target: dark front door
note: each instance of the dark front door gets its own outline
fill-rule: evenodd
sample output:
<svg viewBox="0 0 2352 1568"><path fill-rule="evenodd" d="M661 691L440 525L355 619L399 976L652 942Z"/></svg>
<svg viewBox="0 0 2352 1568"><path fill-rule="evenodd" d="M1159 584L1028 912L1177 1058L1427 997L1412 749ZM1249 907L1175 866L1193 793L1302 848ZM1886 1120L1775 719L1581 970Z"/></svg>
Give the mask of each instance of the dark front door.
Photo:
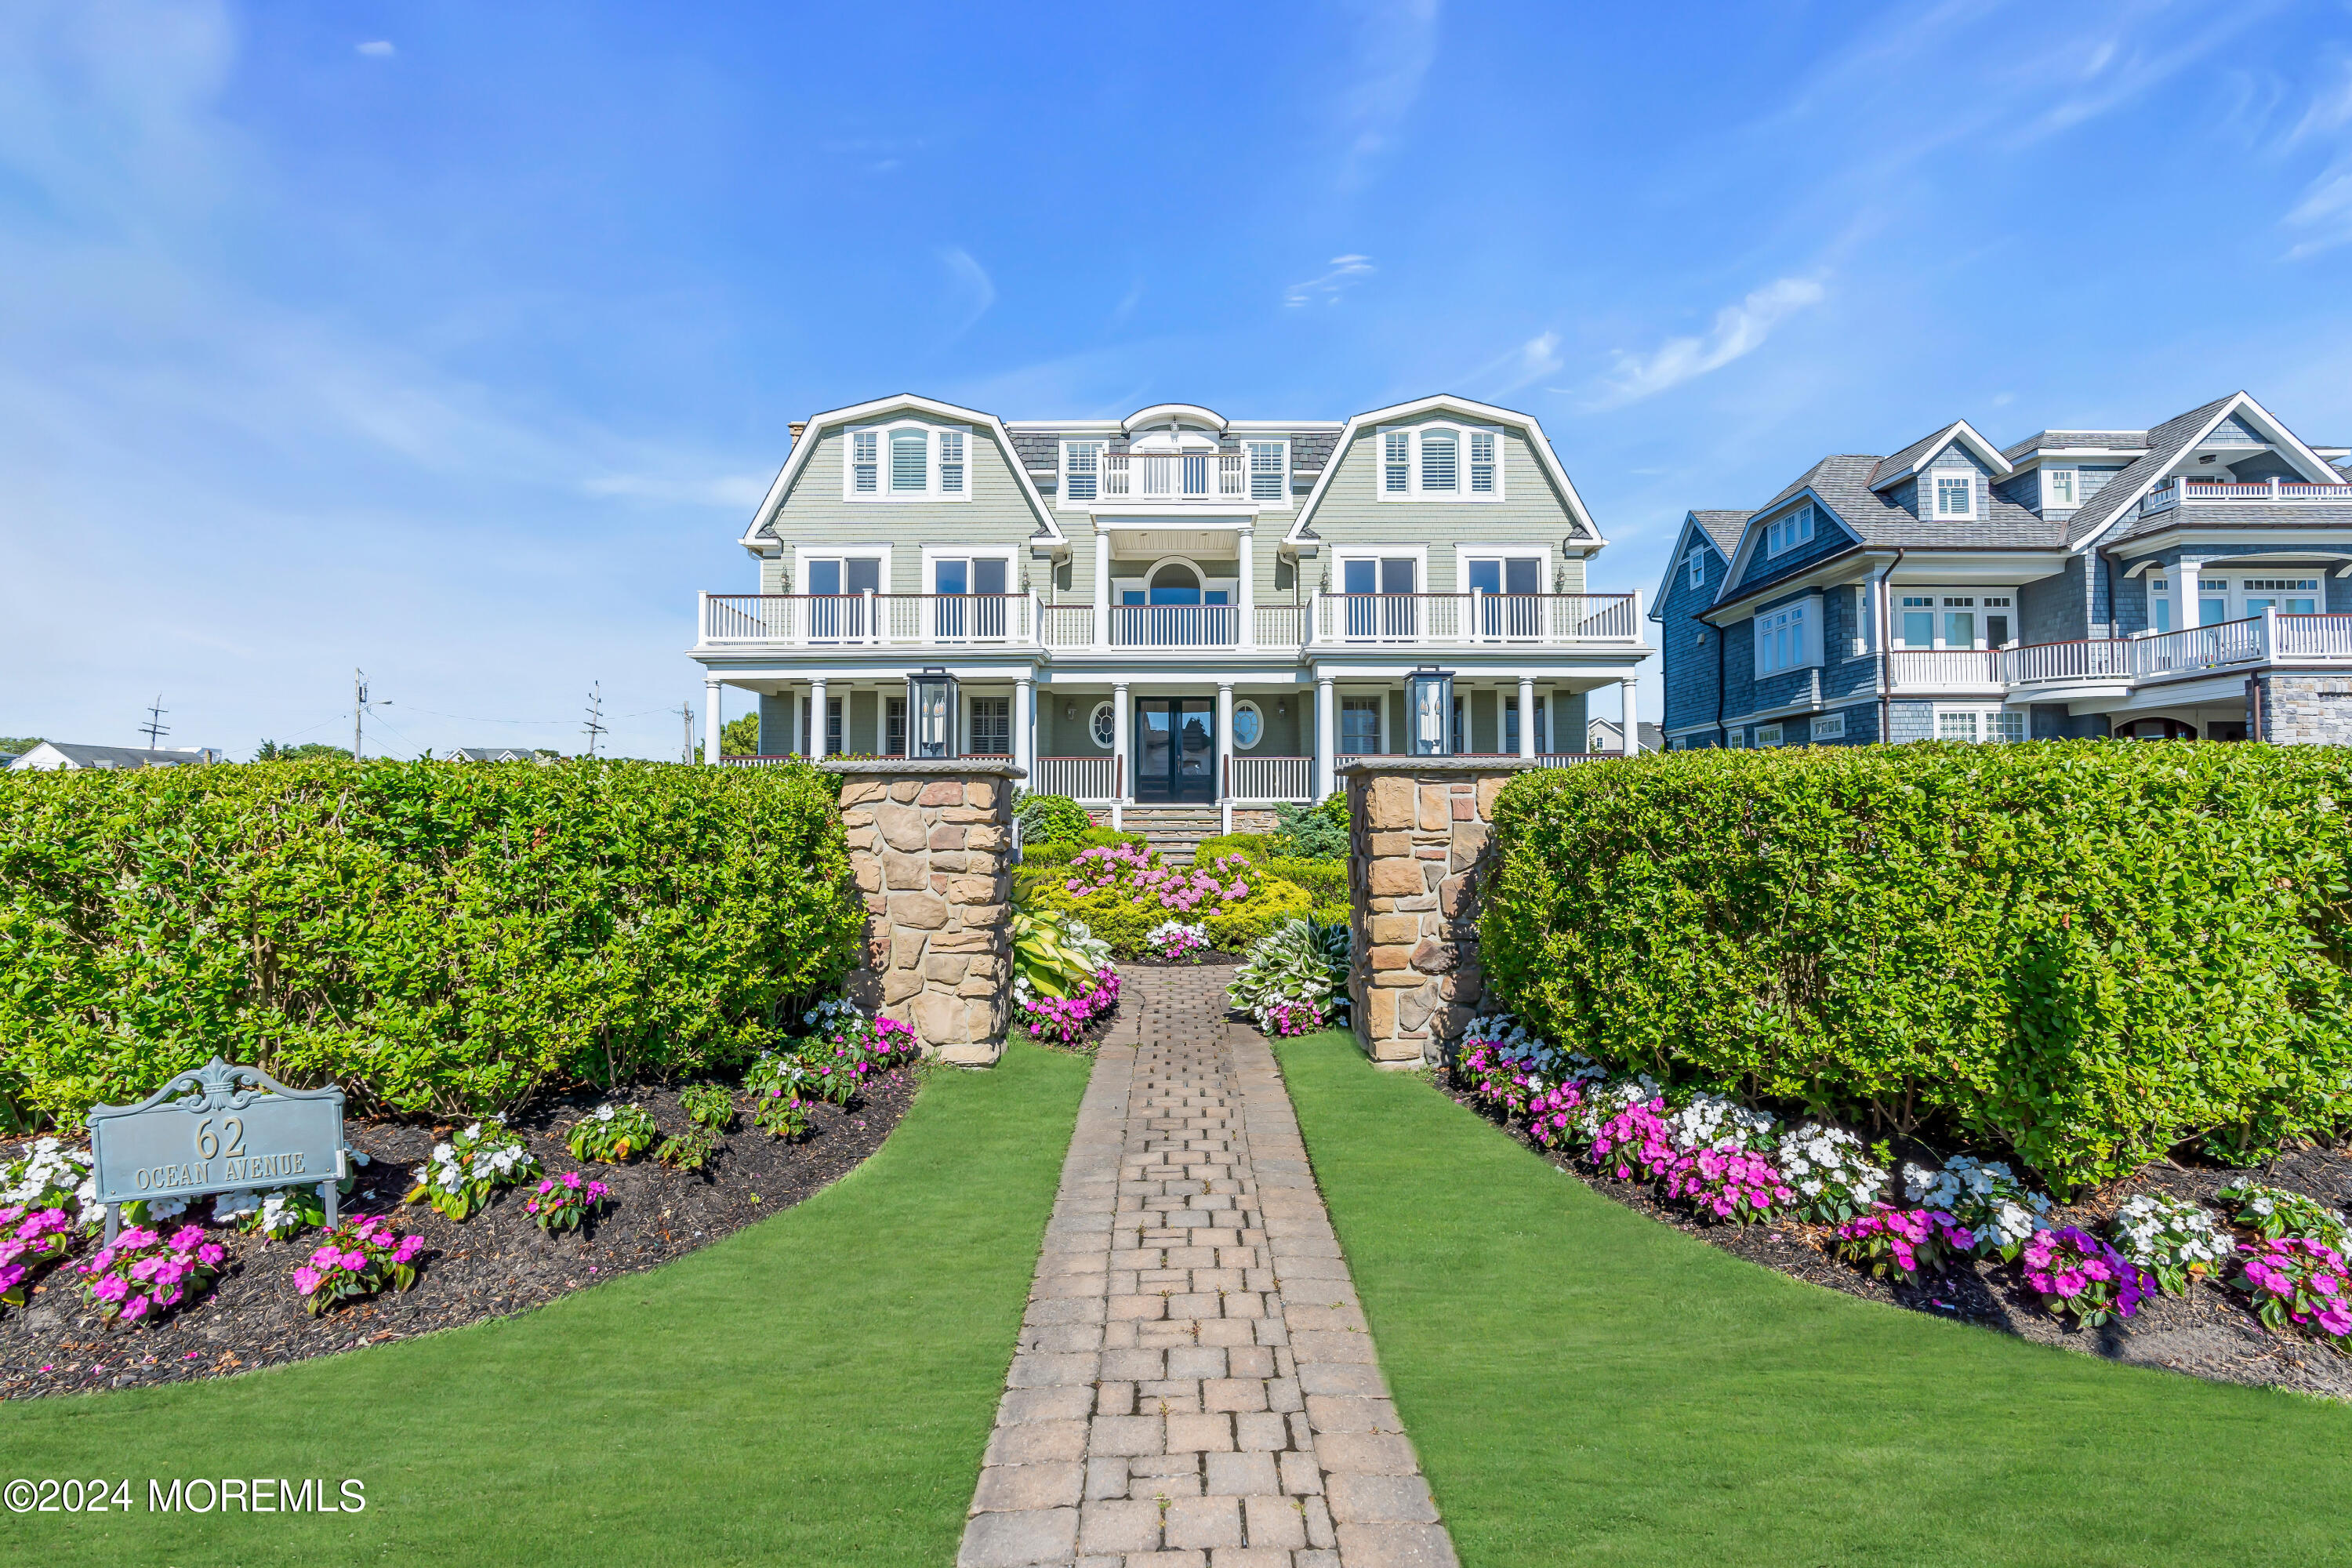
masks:
<svg viewBox="0 0 2352 1568"><path fill-rule="evenodd" d="M1144 802L1213 801L1216 798L1214 721L1213 700L1203 698L1138 699L1135 720L1135 799Z"/></svg>

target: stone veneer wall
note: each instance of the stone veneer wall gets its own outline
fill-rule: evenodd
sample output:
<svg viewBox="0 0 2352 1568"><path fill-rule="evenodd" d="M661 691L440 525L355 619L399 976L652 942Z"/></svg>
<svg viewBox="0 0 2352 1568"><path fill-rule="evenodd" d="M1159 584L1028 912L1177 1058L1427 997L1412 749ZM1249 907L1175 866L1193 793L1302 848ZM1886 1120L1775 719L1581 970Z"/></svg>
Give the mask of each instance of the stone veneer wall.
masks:
<svg viewBox="0 0 2352 1568"><path fill-rule="evenodd" d="M1000 1058L1010 1015L1012 973L1008 930L1013 784L1025 773L1009 763L966 760L930 762L886 760L824 763L824 770L844 774L840 804L854 874L866 910L864 966L851 978L848 995L865 1008L910 1025L927 1050L954 1063L991 1064Z"/></svg>
<svg viewBox="0 0 2352 1568"><path fill-rule="evenodd" d="M2277 743L2352 745L2352 678L2343 675L2315 675L2275 673L2250 679L2250 720L2256 703L2260 704L2260 739Z"/></svg>
<svg viewBox="0 0 2352 1568"><path fill-rule="evenodd" d="M1495 799L1523 764L1510 759L1401 757L1360 760L1343 768L1351 817L1350 891L1354 952L1349 988L1357 1038L1374 1061L1399 1065L1439 1061L1444 1047L1486 1007L1486 986L1476 931Z"/></svg>

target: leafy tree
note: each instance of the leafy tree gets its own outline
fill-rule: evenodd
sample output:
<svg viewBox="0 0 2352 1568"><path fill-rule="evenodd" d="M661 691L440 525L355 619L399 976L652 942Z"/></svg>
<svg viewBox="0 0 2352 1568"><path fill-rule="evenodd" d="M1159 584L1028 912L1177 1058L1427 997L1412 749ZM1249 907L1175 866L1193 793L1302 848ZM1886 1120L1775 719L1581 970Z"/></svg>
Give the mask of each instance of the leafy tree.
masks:
<svg viewBox="0 0 2352 1568"><path fill-rule="evenodd" d="M348 759L352 754L348 749L320 742L309 742L294 746L287 746L265 738L255 754L255 762Z"/></svg>
<svg viewBox="0 0 2352 1568"><path fill-rule="evenodd" d="M43 737L0 737L0 754L20 755L43 742Z"/></svg>
<svg viewBox="0 0 2352 1568"><path fill-rule="evenodd" d="M760 752L759 717L756 711L742 715L722 726L720 750L722 755L751 755Z"/></svg>

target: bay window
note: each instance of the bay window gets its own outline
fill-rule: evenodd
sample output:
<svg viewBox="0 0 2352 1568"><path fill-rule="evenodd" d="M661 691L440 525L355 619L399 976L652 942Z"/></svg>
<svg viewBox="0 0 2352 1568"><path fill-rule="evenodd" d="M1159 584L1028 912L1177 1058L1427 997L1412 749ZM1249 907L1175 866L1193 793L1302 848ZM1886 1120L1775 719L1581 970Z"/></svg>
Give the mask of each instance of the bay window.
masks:
<svg viewBox="0 0 2352 1568"><path fill-rule="evenodd" d="M1755 672L1759 676L1822 664L1821 599L1810 597L1757 616L1755 625Z"/></svg>

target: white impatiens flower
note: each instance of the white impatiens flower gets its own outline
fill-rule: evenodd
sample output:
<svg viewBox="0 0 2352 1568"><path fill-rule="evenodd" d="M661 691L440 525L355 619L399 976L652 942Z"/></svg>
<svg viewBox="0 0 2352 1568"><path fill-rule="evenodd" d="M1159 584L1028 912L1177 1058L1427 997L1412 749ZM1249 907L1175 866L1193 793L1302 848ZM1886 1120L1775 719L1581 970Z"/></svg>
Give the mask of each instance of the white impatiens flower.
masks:
<svg viewBox="0 0 2352 1568"><path fill-rule="evenodd" d="M2198 1204L2158 1194L2142 1194L2126 1200L2113 1225L2113 1234L2118 1248L2128 1261L2153 1271L2166 1289L2178 1295L2185 1292L2189 1279L2197 1274L2218 1275L2221 1265L2235 1257L2235 1237L2217 1224L2212 1215Z"/></svg>
<svg viewBox="0 0 2352 1568"><path fill-rule="evenodd" d="M1890 1179L1888 1172L1872 1163L1860 1138L1849 1131L1818 1122L1810 1122L1782 1134L1778 1143L1778 1163L1785 1178L1804 1198L1807 1216L1824 1223L1846 1220L1867 1212L1876 1203Z"/></svg>
<svg viewBox="0 0 2352 1568"><path fill-rule="evenodd" d="M1668 1120L1669 1133L1676 1148L1686 1152L1702 1149L1760 1152L1767 1148L1776 1119L1719 1095L1701 1091L1686 1107L1672 1115Z"/></svg>
<svg viewBox="0 0 2352 1568"><path fill-rule="evenodd" d="M2052 1200L2023 1186L2005 1162L1980 1162L1965 1155L1952 1157L1939 1173L1909 1163L1903 1170L1907 1195L1923 1208L1944 1210L1976 1235L1979 1253L1999 1252L2008 1259L2036 1233L2050 1227L2045 1217Z"/></svg>
<svg viewBox="0 0 2352 1568"><path fill-rule="evenodd" d="M599 1106L595 1115L599 1121L609 1122L614 1119L615 1112L614 1109L611 1104L607 1103Z"/></svg>

